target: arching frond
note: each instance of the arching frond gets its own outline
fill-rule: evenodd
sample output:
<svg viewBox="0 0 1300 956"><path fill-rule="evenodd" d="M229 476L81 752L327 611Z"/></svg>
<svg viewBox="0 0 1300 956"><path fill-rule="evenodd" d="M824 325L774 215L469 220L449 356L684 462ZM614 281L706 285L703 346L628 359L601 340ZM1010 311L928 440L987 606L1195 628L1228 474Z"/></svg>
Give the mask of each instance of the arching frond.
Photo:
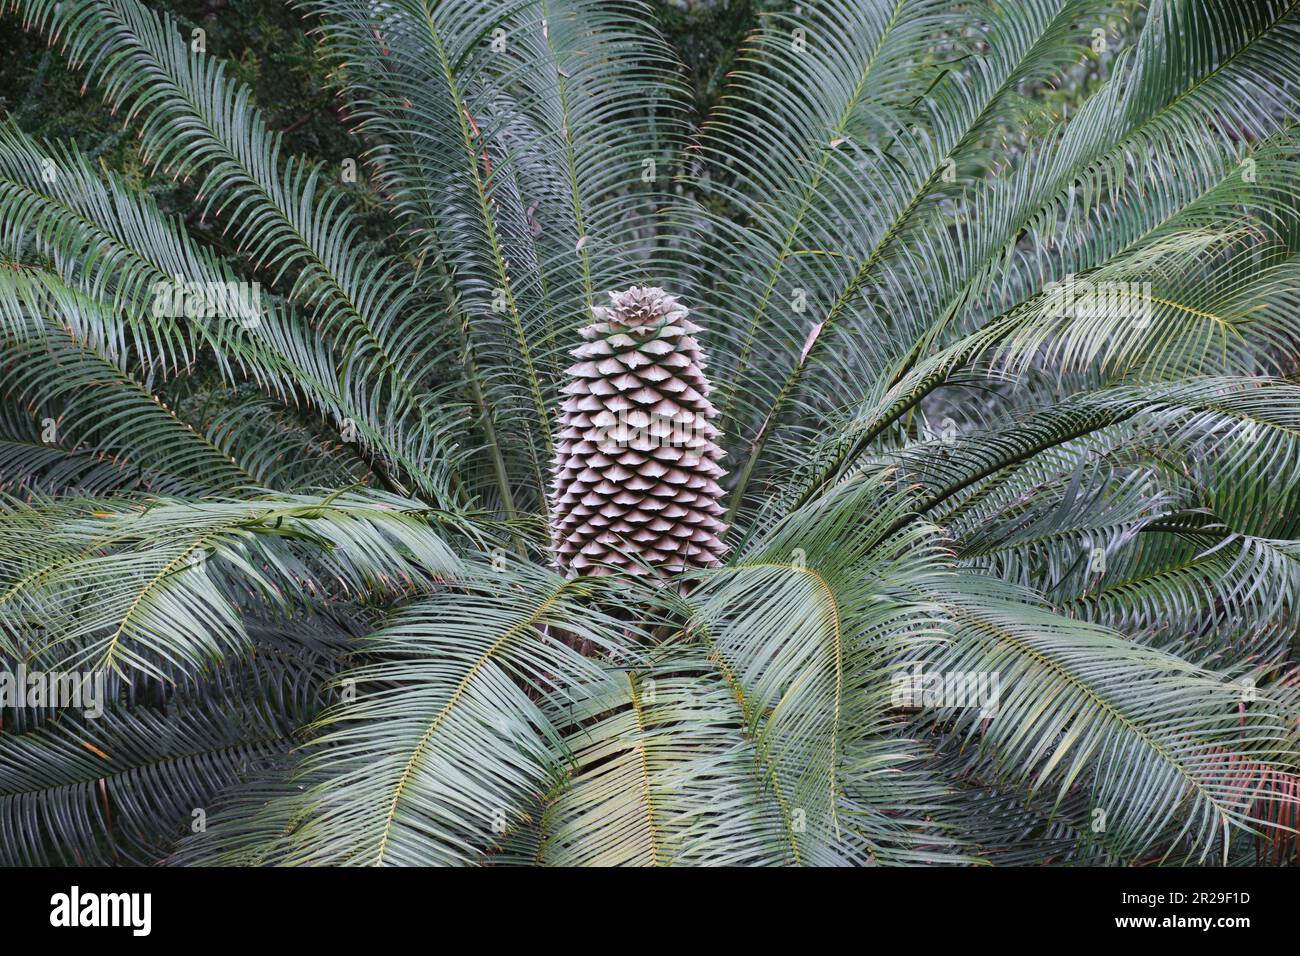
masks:
<svg viewBox="0 0 1300 956"><path fill-rule="evenodd" d="M65 40L70 61L89 65L113 105L139 121L144 148L155 166L202 176L201 192L227 223L247 258L275 278L293 271L292 299L312 308L317 328L347 360L347 375L364 377L375 399L389 405L389 416L404 423L408 457L416 461L449 460L449 440L427 380L445 353L438 336L429 337L431 304L411 300L401 265L362 241L359 222L347 211L343 195L330 186L321 169L301 159L282 160L280 141L251 104L248 92L228 77L220 60L192 52L169 18L156 16L134 0L82 0L66 5L37 2L21 4L26 20ZM447 475L418 472L410 476L440 505L453 501Z"/></svg>
<svg viewBox="0 0 1300 956"><path fill-rule="evenodd" d="M623 643L615 622L583 601L588 585L534 569L498 563L467 578L465 591L441 594L409 604L363 643L375 659L341 676L345 700L314 725L316 737L300 778L310 790L310 808L287 839L282 859L296 864L421 865L485 862L498 837L517 826L563 764L562 740L536 698L558 690L574 695L574 704L582 707L582 686L599 676L594 663L580 656L558 637L559 631L610 650Z"/></svg>
<svg viewBox="0 0 1300 956"><path fill-rule="evenodd" d="M773 787L742 707L714 661L678 654L670 664L611 672L597 692L579 706L561 705L560 712L570 728L565 742L573 767L541 812L536 861L550 865L776 865L796 862L798 819Z"/></svg>
<svg viewBox="0 0 1300 956"><path fill-rule="evenodd" d="M938 654L931 665L937 674L996 674L1001 691L991 713L941 700L929 720L952 723L945 730L977 743L969 764L996 779L1014 780L1063 800L1077 780L1088 779L1090 806L1103 812L1107 845L1128 858L1172 849L1181 843L1202 863L1215 851L1226 856L1232 841L1245 838L1255 823L1251 808L1262 782L1256 777L1223 774L1225 754L1235 754L1266 767L1285 767L1293 757L1286 703L1259 693L1243 708L1243 687L1230 675L1200 669L1171 655L1122 640L1118 635L1045 613L986 580L958 578L946 585L941 604L956 626L953 643Z"/></svg>
<svg viewBox="0 0 1300 956"><path fill-rule="evenodd" d="M154 373L176 376L209 357L230 383L248 379L286 405L306 404L324 417L329 427L355 434L356 448L373 468L387 461L403 475L422 475L432 464L407 445L403 421L375 403L375 392L364 376L350 375L344 358L312 331L303 315L250 285L234 267L189 237L175 222L162 215L148 195L133 191L116 175L96 169L76 150L36 141L9 124L0 126L0 244L19 263L34 255L49 257L60 281L56 283L33 270L17 291L29 300L37 297L69 325L93 328L117 361L129 357Z"/></svg>
<svg viewBox="0 0 1300 956"><path fill-rule="evenodd" d="M300 496L232 501L115 500L54 505L40 513L48 523L40 541L17 547L31 532L32 512L0 515L0 538L6 542L0 580L0 637L6 654L55 666L134 671L161 676L170 665L192 673L251 642L243 615L251 605L289 610L314 596L339 595L362 600L368 593L421 591L431 586L430 576L453 576L460 565L427 513L411 502L384 496L337 493L327 498Z"/></svg>
<svg viewBox="0 0 1300 956"><path fill-rule="evenodd" d="M376 141L370 156L378 182L409 227L408 242L427 268L446 270L478 416L498 465L500 492L508 507L544 508L544 470L553 451L551 415L561 382L565 345L585 320L596 296L633 275L649 252L655 200L669 173L669 150L680 137L671 54L645 20L647 9L637 1L545 0L513 4L405 0L378 8L366 2L305 2L304 9L320 17L320 32L345 70L344 83L364 132Z"/></svg>
<svg viewBox="0 0 1300 956"><path fill-rule="evenodd" d="M788 518L731 566L709 575L689 599L693 612L688 626L717 664L740 702L764 770L788 817L798 809L803 825L791 845L798 861L806 864L859 862L890 853L891 845L860 818L856 827L840 816L859 807L871 777L883 764L865 758L892 724L888 666L905 647L926 645L939 637L929 605L913 598L916 584L944 570L930 526L914 525L900 535L890 529L908 510L907 498L887 495L878 479L865 479ZM890 740L894 763L907 764L907 744Z"/></svg>
<svg viewBox="0 0 1300 956"><path fill-rule="evenodd" d="M0 859L7 865L147 865L159 862L182 835L205 827L212 799L220 792L289 752L295 733L321 706L316 687L323 674L310 660L290 657L235 666L176 688L156 703L134 703L98 697L90 683L85 698L93 707L66 711L43 726L26 732L0 731L0 831L7 836L0 844Z"/></svg>

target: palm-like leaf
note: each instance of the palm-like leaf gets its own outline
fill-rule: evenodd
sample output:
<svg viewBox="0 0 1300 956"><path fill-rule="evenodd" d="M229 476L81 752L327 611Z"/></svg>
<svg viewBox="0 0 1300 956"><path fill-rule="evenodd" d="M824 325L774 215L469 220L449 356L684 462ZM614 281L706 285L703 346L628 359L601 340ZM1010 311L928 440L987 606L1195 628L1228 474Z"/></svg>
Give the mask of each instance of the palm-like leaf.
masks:
<svg viewBox="0 0 1300 956"><path fill-rule="evenodd" d="M7 835L2 857L6 865L82 865L145 864L157 861L184 832L204 832L211 803L223 789L252 776L258 768L286 758L298 730L319 710L318 683L330 673L328 658L296 651L237 666L217 674L191 680L150 700L127 702L117 687L109 688L120 701L102 701L104 713L63 713L26 732L7 732L0 740L0 824Z"/></svg>

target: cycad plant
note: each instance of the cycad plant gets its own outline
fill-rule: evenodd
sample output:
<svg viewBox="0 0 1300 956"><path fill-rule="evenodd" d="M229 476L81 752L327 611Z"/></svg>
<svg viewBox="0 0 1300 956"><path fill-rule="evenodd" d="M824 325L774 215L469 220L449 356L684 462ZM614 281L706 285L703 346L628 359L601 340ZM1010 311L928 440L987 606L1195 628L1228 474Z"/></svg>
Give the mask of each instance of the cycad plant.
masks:
<svg viewBox="0 0 1300 956"><path fill-rule="evenodd" d="M0 860L11 863L540 864L1256 863L1294 860L1300 595L1300 137L1300 4L1293 0L821 0L757 22L711 115L695 124L677 62L640 0L301 0L340 88L358 145L342 164L291 155L203 34L130 0L15 0L11 12L57 47L135 133L148 168L193 190L186 222L161 213L148 187L8 123L0 127L0 694ZM1061 116L1045 91L1095 72Z"/></svg>

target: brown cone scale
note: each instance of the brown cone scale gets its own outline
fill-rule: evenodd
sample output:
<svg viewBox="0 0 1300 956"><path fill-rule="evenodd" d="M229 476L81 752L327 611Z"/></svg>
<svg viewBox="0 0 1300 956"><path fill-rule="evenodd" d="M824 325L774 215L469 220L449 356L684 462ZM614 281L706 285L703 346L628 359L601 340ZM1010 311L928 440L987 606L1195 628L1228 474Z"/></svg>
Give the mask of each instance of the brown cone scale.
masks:
<svg viewBox="0 0 1300 956"><path fill-rule="evenodd" d="M552 539L558 565L571 573L591 574L668 572L718 566L724 553L720 450L701 349L693 335L701 330L687 318L688 310L659 287L637 287L610 293L611 305L593 309L597 321L580 330L584 343L571 352L577 361L569 370L552 482Z"/></svg>

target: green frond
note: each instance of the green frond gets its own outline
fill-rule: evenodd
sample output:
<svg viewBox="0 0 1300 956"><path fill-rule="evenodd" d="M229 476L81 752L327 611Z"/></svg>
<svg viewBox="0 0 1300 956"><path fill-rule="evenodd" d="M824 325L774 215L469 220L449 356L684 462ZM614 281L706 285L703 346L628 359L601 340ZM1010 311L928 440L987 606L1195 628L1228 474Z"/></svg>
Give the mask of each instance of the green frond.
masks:
<svg viewBox="0 0 1300 956"><path fill-rule="evenodd" d="M561 633L611 651L622 643L617 623L584 601L587 585L532 568L500 564L476 570L460 589L409 603L361 645L374 658L339 677L345 700L314 724L315 739L299 774L310 795L310 806L287 839L282 860L295 864L416 865L483 863L506 830L529 823L524 816L565 764L562 740L537 698L561 690L583 705L583 686L600 676L595 664L570 649Z"/></svg>
<svg viewBox="0 0 1300 956"><path fill-rule="evenodd" d="M317 596L361 600L372 594L421 592L432 586L431 577L455 576L460 564L431 521L442 521L414 503L389 496L336 493L328 497L288 496L240 501L190 501L130 498L61 504L0 516L0 540L6 541L0 572L0 637L7 654L52 666L102 668L160 676L171 666L192 673L251 645L244 615L255 606L287 614ZM33 514L41 514L49 523L39 542L28 541Z"/></svg>
<svg viewBox="0 0 1300 956"><path fill-rule="evenodd" d="M375 412L375 392L363 376L349 375L346 362L306 324L305 317L254 288L236 295L241 305L251 306L250 315L187 314L186 290L236 289L244 279L233 266L190 238L176 223L163 216L147 195L132 190L117 176L95 168L75 149L35 141L7 123L0 130L0 248L19 263L33 256L49 257L61 282L54 283L35 270L20 290L25 297L47 299L66 324L92 325L119 361L129 356L146 367L175 378L210 356L228 382L249 381L287 405L305 404L315 409L332 428L355 431L357 450L372 467L388 460L403 474L422 476L411 484L428 487L434 473L421 445L409 446L402 418ZM83 309L82 297L97 304ZM247 440L258 441L250 427ZM260 484L276 484L264 475ZM6 279L19 284L21 275Z"/></svg>
<svg viewBox="0 0 1300 956"><path fill-rule="evenodd" d="M295 733L321 706L315 687L321 674L310 660L289 657L233 666L171 689L158 702L130 703L118 695L95 699L93 709L64 711L35 730L0 732L0 831L7 835L0 845L0 859L8 866L39 865L87 866L157 864L184 834L203 828L216 794L253 774L257 768L283 758L293 744Z"/></svg>
<svg viewBox="0 0 1300 956"><path fill-rule="evenodd" d="M330 185L322 170L298 158L282 159L279 136L270 131L243 88L228 77L220 60L191 51L168 16L158 17L134 0L79 0L71 5L36 2L20 4L26 19L51 36L63 37L70 62L89 65L112 105L139 123L143 146L153 165L180 175L202 175L200 193L237 240L244 256L275 280L293 271L291 298L312 311L318 333L326 335L337 353L347 356L347 375L365 378L374 399L391 405L390 415L404 423L408 446L402 450L413 460L450 460L446 423L438 421L439 401L429 393L428 378L447 353L438 335L429 336L436 305L414 302L406 289L404 266L360 240L360 224L346 207L344 194ZM417 472L410 477L440 506L455 500L446 475Z"/></svg>
<svg viewBox="0 0 1300 956"><path fill-rule="evenodd" d="M771 787L742 708L713 661L679 654L669 663L610 672L589 699L576 708L562 701L556 709L566 722L571 769L541 813L537 862L549 865L776 865L796 862L796 819Z"/></svg>
<svg viewBox="0 0 1300 956"><path fill-rule="evenodd" d="M938 599L954 624L953 642L929 664L939 674L996 674L1000 691L994 708L939 706L926 718L976 745L969 762L986 774L1064 799L1076 782L1087 781L1091 809L1103 811L1107 845L1130 859L1154 852L1168 853L1181 844L1202 864L1216 851L1226 857L1232 841L1246 838L1256 823L1250 811L1262 782L1257 775L1224 773L1229 760L1244 759L1261 768L1285 768L1295 757L1288 729L1287 704L1264 693L1252 695L1249 705L1235 675L1201 669L1172 655L1125 640L1112 632L1055 616L1026 603L1021 596L986 579L963 577L927 594Z"/></svg>
<svg viewBox="0 0 1300 956"><path fill-rule="evenodd" d="M369 3L306 1L301 7L320 18L320 33L344 70L343 81L363 131L380 141L369 157L377 180L407 227L405 240L426 269L444 269L478 419L498 464L502 496L511 506L544 508L545 469L553 450L551 413L562 384L566 345L588 318L595 297L645 270L657 203L671 173L672 149L681 139L675 61L647 20L647 7L635 0L544 0L515 4L404 0L377 10ZM656 91L647 105L645 89Z"/></svg>
<svg viewBox="0 0 1300 956"><path fill-rule="evenodd" d="M857 809L876 764L858 762L863 748L892 727L888 663L903 647L928 645L939 637L928 602L914 600L912 591L931 575L946 573L932 527L916 524L899 534L890 529L908 512L907 498L888 495L879 479L863 479L790 516L730 566L707 575L689 599L691 615L687 630L716 662L740 703L766 777L782 804L792 836L792 852L801 864L863 862L890 850L840 818L847 808ZM897 763L907 762L905 741L891 741ZM794 830L791 820L798 810L803 829Z"/></svg>
<svg viewBox="0 0 1300 956"><path fill-rule="evenodd" d="M130 368L110 333L117 323L103 304L82 297L50 277L0 270L0 336L5 344L3 389L10 402L40 423L51 444L101 457L121 467L150 473L149 489L174 494L231 493L260 486L260 479L166 405L147 387L147 375Z"/></svg>

